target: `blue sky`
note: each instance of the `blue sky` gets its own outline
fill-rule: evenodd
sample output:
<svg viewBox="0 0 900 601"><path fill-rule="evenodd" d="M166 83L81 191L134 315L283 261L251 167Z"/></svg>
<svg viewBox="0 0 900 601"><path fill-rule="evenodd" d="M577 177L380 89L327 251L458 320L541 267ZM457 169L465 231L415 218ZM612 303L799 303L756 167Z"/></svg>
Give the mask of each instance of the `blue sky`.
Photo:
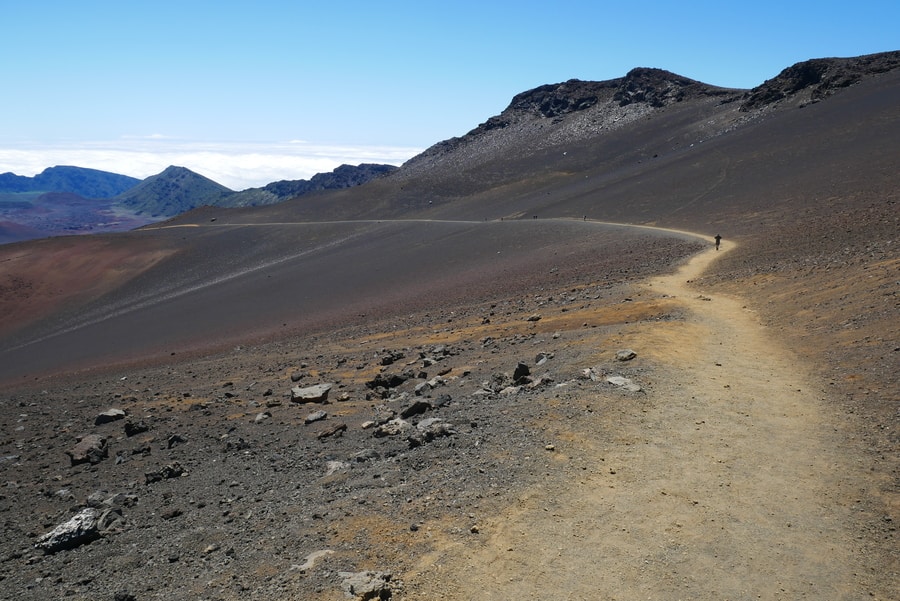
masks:
<svg viewBox="0 0 900 601"><path fill-rule="evenodd" d="M750 88L798 61L827 56L851 56L900 49L900 2L893 0L846 2L821 1L693 2L520 1L440 2L373 1L39 0L0 0L0 116L0 171L31 175L55 164L72 164L145 177L173 164L183 165L236 189L283 179L305 178L343 163L388 162L397 164L433 143L464 133L503 110L515 94L537 86L571 79L602 80L620 77L636 66L662 68L715 85Z"/></svg>

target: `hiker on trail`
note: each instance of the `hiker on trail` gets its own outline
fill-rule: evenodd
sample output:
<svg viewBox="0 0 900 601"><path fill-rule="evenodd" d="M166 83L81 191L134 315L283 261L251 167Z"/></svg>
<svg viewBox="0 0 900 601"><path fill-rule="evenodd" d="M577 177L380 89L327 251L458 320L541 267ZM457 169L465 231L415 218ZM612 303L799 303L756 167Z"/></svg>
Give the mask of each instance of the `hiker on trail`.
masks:
<svg viewBox="0 0 900 601"><path fill-rule="evenodd" d="M720 234L719 236L718 234L714 237L715 241L715 247L718 252L720 246L720 242L722 238Z"/></svg>

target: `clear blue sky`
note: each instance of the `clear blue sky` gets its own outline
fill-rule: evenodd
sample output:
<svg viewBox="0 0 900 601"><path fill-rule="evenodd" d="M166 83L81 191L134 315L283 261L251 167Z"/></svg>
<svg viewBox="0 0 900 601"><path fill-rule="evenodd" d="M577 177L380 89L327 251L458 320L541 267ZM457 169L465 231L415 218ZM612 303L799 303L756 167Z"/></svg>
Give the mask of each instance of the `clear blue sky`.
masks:
<svg viewBox="0 0 900 601"><path fill-rule="evenodd" d="M53 164L77 164L143 177L162 170L173 159L195 160L187 166L233 187L308 176L344 159L383 160L398 163L435 142L464 133L503 110L515 93L572 78L601 80L619 77L635 66L658 67L715 85L750 88L798 61L825 56L851 56L900 49L900 4L897 0L711 2L500 1L414 2L399 1L59 0L0 0L0 78L4 87L0 99L0 170L29 175Z"/></svg>

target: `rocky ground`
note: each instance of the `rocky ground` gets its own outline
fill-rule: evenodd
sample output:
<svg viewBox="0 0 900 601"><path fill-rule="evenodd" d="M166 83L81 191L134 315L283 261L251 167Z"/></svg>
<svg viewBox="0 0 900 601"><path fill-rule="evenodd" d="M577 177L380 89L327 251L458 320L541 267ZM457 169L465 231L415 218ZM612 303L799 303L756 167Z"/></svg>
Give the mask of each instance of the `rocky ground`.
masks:
<svg viewBox="0 0 900 601"><path fill-rule="evenodd" d="M0 588L16 598L216 598L342 598L340 572L389 571L393 593L401 596L403 572L450 540L464 542L478 536L480 525L533 484L560 470L558 449L572 429L592 428L592 415L626 402L645 403L645 395L605 381L608 375L624 376L651 387L653 377L647 363L617 360L610 337L625 323L678 320L680 311L664 298L643 299L623 275L605 273L570 273L552 289L524 281L488 302L447 307L258 347L237 347L224 354L156 368L136 368L77 381L49 380L43 389L19 390L3 397L2 465L4 486L0 502L4 528ZM76 516L89 517L90 527L76 540L46 540L46 535ZM291 389L330 385L326 400L307 402L292 400ZM661 269L669 252L685 252L695 247L683 242L647 259L646 269ZM95 447L79 455L78 440Z"/></svg>
<svg viewBox="0 0 900 601"><path fill-rule="evenodd" d="M745 309L677 285L700 274L705 262L667 282L583 272L550 287L522 281L494 299L376 319L370 323L162 366L129 369L75 380L46 380L42 389L22 389L3 396L0 590L11 599L178 599L507 598L541 595L556 598L634 598L635 592L697 598L889 598L899 570L889 554L896 528L866 495L865 450L844 443L840 457L833 452L852 424L840 423L804 363L768 337ZM663 254L647 260L647 270L663 269ZM731 313L709 315L709 307L731 307ZM754 388L761 379L775 388Z"/></svg>

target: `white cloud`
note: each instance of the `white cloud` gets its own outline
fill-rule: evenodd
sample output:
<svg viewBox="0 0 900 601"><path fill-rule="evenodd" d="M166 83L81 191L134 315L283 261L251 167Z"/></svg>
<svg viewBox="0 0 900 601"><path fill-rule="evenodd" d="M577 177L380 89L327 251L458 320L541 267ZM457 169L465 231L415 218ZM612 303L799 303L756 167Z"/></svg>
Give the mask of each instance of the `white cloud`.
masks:
<svg viewBox="0 0 900 601"><path fill-rule="evenodd" d="M423 150L411 147L318 145L296 140L282 143L200 143L169 139L160 133L149 136L124 138L118 141L8 147L0 147L0 173L11 172L21 175L32 176L50 166L69 165L97 169L142 178L157 174L170 165L183 166L235 190L261 186L274 181L306 179L317 173L328 172L342 164L383 163L398 165Z"/></svg>

